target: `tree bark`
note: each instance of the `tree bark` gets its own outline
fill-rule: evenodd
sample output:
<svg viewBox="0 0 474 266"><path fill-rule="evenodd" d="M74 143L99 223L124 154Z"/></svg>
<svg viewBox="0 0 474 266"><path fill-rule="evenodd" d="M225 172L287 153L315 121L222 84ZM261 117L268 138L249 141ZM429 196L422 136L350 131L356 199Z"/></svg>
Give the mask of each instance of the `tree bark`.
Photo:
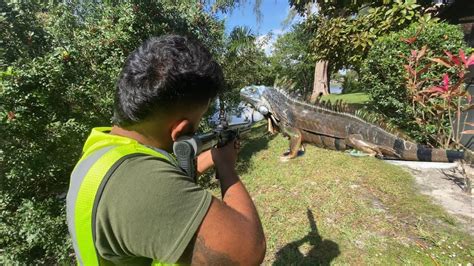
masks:
<svg viewBox="0 0 474 266"><path fill-rule="evenodd" d="M323 95L326 95L330 93L329 85L328 72L328 61L326 60L321 60L316 62L314 76L313 92L310 98L310 102L313 103L315 102L317 98Z"/></svg>

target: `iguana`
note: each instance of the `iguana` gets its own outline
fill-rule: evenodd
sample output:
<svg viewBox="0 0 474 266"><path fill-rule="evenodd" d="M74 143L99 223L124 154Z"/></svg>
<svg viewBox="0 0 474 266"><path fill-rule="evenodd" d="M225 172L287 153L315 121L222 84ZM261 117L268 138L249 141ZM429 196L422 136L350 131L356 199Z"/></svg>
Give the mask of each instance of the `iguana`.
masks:
<svg viewBox="0 0 474 266"><path fill-rule="evenodd" d="M259 86L249 86L242 88L240 94L244 101L250 104L268 120L269 132L279 130L290 139L290 151L281 159L285 160L295 158L302 147L303 142L311 143L320 147L338 150L356 149L380 158L416 161L452 162L464 158L464 151L437 149L431 148L408 141L391 133L352 114L333 110L317 105L311 105L289 97L285 92L271 87Z"/></svg>

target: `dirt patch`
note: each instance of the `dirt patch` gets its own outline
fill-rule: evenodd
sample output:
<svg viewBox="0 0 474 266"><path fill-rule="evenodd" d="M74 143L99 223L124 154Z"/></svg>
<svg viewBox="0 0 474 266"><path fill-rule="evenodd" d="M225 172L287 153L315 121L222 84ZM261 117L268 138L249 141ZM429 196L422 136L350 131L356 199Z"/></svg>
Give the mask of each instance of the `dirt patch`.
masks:
<svg viewBox="0 0 474 266"><path fill-rule="evenodd" d="M417 186L421 193L432 197L434 202L442 206L446 211L454 216L466 230L470 234L474 236L474 195L470 195L463 191L466 185L464 177L461 173L461 170L456 163L446 164L439 164L419 162L411 162L407 163L399 162L394 162L398 165L410 172L415 178Z"/></svg>

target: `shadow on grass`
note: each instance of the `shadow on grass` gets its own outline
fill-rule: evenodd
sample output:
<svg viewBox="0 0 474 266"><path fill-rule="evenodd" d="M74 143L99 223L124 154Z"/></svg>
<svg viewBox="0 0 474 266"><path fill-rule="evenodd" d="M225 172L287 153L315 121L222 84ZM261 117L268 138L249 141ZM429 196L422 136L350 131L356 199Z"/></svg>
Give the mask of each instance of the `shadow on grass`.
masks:
<svg viewBox="0 0 474 266"><path fill-rule="evenodd" d="M319 234L314 217L310 209L308 209L307 214L311 230L306 236L299 240L289 243L277 252L275 261L272 265L329 265L333 259L340 255L340 252L338 244L330 240L322 238ZM306 243L312 248L308 251L303 251L305 254L300 251L300 247Z"/></svg>
<svg viewBox="0 0 474 266"><path fill-rule="evenodd" d="M368 105L365 103L351 103L347 105L349 106L348 107L352 109L353 111L357 111L356 110L364 108L364 107Z"/></svg>
<svg viewBox="0 0 474 266"><path fill-rule="evenodd" d="M256 153L260 151L268 148L268 142L272 140L278 134L269 134L266 130L267 124L262 124L252 129L251 137L242 141L243 145L239 153L239 161L237 167L238 174L242 174L247 172L250 166L250 158Z"/></svg>

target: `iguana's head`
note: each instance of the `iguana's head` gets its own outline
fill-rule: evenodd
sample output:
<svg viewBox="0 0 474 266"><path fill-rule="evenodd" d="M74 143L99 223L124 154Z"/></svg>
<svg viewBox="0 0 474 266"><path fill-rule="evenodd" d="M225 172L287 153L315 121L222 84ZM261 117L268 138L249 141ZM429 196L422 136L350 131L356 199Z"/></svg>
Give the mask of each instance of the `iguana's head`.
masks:
<svg viewBox="0 0 474 266"><path fill-rule="evenodd" d="M268 128L271 133L274 133L280 130L280 120L275 114L273 109L268 100L272 97L272 87L258 86L252 85L254 86L248 86L241 89L240 93L242 100L250 104L251 105L268 120ZM269 99L266 98L269 97Z"/></svg>
<svg viewBox="0 0 474 266"><path fill-rule="evenodd" d="M272 113L271 107L268 102L265 98L265 91L269 89L268 87L263 86L259 86L251 85L253 86L248 86L241 89L240 93L242 100L252 105L255 109L256 110L266 117Z"/></svg>

